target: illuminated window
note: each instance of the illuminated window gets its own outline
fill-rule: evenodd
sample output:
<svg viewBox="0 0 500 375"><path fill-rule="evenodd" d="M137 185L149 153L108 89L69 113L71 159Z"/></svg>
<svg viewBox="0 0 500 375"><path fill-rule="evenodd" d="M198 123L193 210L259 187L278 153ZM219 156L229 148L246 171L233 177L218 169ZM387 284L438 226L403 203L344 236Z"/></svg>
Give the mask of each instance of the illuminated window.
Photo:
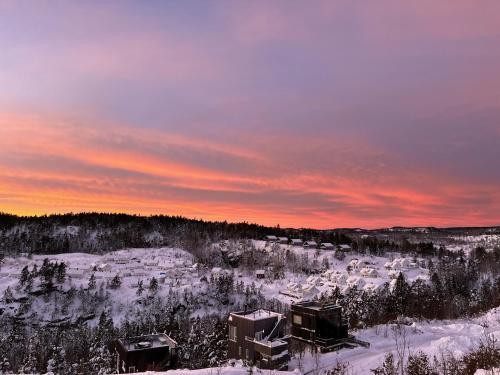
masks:
<svg viewBox="0 0 500 375"><path fill-rule="evenodd" d="M237 341L237 327L235 326L229 326L229 340L233 341Z"/></svg>
<svg viewBox="0 0 500 375"><path fill-rule="evenodd" d="M300 325L302 325L302 316L294 314L293 317L293 324Z"/></svg>

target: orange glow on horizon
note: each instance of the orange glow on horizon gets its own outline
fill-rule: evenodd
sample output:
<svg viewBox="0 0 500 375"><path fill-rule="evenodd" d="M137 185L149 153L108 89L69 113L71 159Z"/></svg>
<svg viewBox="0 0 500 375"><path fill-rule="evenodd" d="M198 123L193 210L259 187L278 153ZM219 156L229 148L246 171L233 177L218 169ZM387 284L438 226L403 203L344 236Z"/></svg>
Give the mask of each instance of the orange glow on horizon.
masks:
<svg viewBox="0 0 500 375"><path fill-rule="evenodd" d="M221 149L218 145L197 139L190 140L151 131L133 132L125 127L107 125L85 131L82 138L74 137L75 128L71 123L11 114L0 116L0 136L4 139L0 155L0 211L23 215L37 215L88 211L137 214L141 215L164 214L233 222L247 221L271 226L327 228L344 227L363 227L370 228L400 225L413 226L492 225L499 222L493 209L498 208L498 195L494 195L496 201L486 209L493 214L486 216L474 207L459 207L451 201L456 196L473 195L477 186L456 185L439 177L399 169L400 177L388 176L384 180L388 183L380 183L357 173L329 174L303 168L290 174L286 160L254 149ZM205 156L214 153L224 163L232 164L235 158L247 171L226 171L217 164L205 164ZM175 152L159 154L156 148L138 149L137 144L163 145L173 148ZM121 133L121 150L107 145L106 138ZM176 160L176 150L199 155L199 159ZM281 141L293 149L296 139L283 137ZM405 181L417 178L421 183L418 189ZM483 185L484 191L496 194ZM261 170L277 171L262 174Z"/></svg>

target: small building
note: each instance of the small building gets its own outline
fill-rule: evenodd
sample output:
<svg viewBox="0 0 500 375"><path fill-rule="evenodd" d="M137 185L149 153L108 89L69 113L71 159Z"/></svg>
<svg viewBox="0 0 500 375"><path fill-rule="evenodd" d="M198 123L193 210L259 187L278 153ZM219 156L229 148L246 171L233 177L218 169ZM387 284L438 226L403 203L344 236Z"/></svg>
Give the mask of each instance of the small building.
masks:
<svg viewBox="0 0 500 375"><path fill-rule="evenodd" d="M348 339L348 327L347 322L342 315L342 308L334 304L322 304L316 301L305 301L291 305L292 323L291 334L293 340L297 340L317 347L322 351L332 350L343 346L343 339Z"/></svg>
<svg viewBox="0 0 500 375"><path fill-rule="evenodd" d="M324 242L326 243L321 243L320 248L323 250L334 250L335 248L335 247L332 243Z"/></svg>
<svg viewBox="0 0 500 375"><path fill-rule="evenodd" d="M288 244L288 237L278 237L278 242L281 244Z"/></svg>
<svg viewBox="0 0 500 375"><path fill-rule="evenodd" d="M266 235L264 238L265 241L272 242L276 242L278 241L278 237L273 235Z"/></svg>
<svg viewBox="0 0 500 375"><path fill-rule="evenodd" d="M310 241L306 241L303 243L303 247L306 248L317 248L318 245L317 244L315 241L309 240Z"/></svg>
<svg viewBox="0 0 500 375"><path fill-rule="evenodd" d="M337 246L337 250L345 252L351 251L351 249L352 249L350 245L346 244L341 244Z"/></svg>
<svg viewBox="0 0 500 375"><path fill-rule="evenodd" d="M118 373L132 373L150 371L164 371L174 367L176 360L176 353L177 343L165 334L153 334L148 335L119 339L115 341L115 351L117 356L116 363L116 369Z"/></svg>
<svg viewBox="0 0 500 375"><path fill-rule="evenodd" d="M255 273L257 279L264 279L265 277L265 270L259 269L260 270L256 270Z"/></svg>
<svg viewBox="0 0 500 375"><path fill-rule="evenodd" d="M97 266L97 270L102 272L109 271L111 270L111 266L108 264L106 263L102 263L104 264L100 264Z"/></svg>
<svg viewBox="0 0 500 375"><path fill-rule="evenodd" d="M285 335L286 319L285 315L271 311L259 309L257 310L231 313L228 320L229 330L229 340L228 349L229 358L244 360L263 369L287 369L289 357L288 346Z"/></svg>
<svg viewBox="0 0 500 375"><path fill-rule="evenodd" d="M303 242L301 239L291 239L290 242L291 245L294 246L302 246Z"/></svg>

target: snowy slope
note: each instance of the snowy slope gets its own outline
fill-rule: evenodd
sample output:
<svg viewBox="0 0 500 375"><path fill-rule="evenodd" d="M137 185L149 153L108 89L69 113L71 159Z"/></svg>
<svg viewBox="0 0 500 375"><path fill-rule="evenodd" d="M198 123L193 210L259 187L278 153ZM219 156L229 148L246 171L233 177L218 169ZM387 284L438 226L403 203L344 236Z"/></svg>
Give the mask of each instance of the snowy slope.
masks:
<svg viewBox="0 0 500 375"><path fill-rule="evenodd" d="M474 349L489 336L500 337L500 308L496 308L481 316L470 320L433 321L427 322L417 322L410 326L404 326L407 334L407 341L413 354L421 350L432 358L434 355L449 354L459 357ZM352 372L356 374L370 374L370 370L380 365L386 353L396 351L395 334L394 325L383 325L359 331L355 333L358 338L372 343L370 348L343 349L338 352L327 353L320 356L320 367L326 369L330 368L338 362L349 362ZM303 361L302 366L304 373L309 372L315 368L315 361L309 353ZM289 367L293 369L298 367L297 359L293 359Z"/></svg>

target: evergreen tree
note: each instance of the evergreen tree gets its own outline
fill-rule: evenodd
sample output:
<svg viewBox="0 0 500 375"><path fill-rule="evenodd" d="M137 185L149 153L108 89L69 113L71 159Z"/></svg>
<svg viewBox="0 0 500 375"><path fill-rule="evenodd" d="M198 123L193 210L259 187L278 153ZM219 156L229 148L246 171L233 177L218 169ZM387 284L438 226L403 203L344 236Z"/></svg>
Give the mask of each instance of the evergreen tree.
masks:
<svg viewBox="0 0 500 375"><path fill-rule="evenodd" d="M13 294L10 288L10 286L9 286L5 289L4 293L3 298L4 303L10 304L9 303L13 302L14 298Z"/></svg>
<svg viewBox="0 0 500 375"><path fill-rule="evenodd" d="M373 374L378 375L398 375L398 374L394 360L394 357L392 353L388 353L385 357L383 362L380 366L375 369L372 369Z"/></svg>
<svg viewBox="0 0 500 375"><path fill-rule="evenodd" d="M154 294L155 293L157 292L158 288L158 282L156 278L154 277L152 277L149 284L149 291Z"/></svg>
<svg viewBox="0 0 500 375"><path fill-rule="evenodd" d="M63 283L65 279L66 275L66 266L65 262L62 262L58 264L56 268L56 279L58 283Z"/></svg>
<svg viewBox="0 0 500 375"><path fill-rule="evenodd" d="M38 345L36 341L36 337L33 333L29 338L27 350L21 369L21 373L26 374L32 374L37 373L37 365L36 354Z"/></svg>
<svg viewBox="0 0 500 375"><path fill-rule="evenodd" d="M437 372L432 369L428 356L424 352L419 352L413 355L409 355L407 364L406 369L406 375L438 375Z"/></svg>
<svg viewBox="0 0 500 375"><path fill-rule="evenodd" d="M401 272L398 276L393 292L394 299L395 305L395 310L398 315L404 315L406 311L410 294L410 287L406 281L403 273Z"/></svg>
<svg viewBox="0 0 500 375"><path fill-rule="evenodd" d="M27 264L26 266L24 266L21 272L21 273L20 277L19 282L21 286L24 286L28 279L30 275Z"/></svg>
<svg viewBox="0 0 500 375"><path fill-rule="evenodd" d="M118 289L121 285L122 282L120 277L117 273L111 281L110 286L113 289Z"/></svg>
<svg viewBox="0 0 500 375"><path fill-rule="evenodd" d="M52 349L52 353L47 365L47 371L49 374L60 375L65 375L65 353L64 349L60 346L54 346Z"/></svg>
<svg viewBox="0 0 500 375"><path fill-rule="evenodd" d="M88 284L88 289L95 289L96 285L96 278L94 273L93 272L89 279Z"/></svg>
<svg viewBox="0 0 500 375"><path fill-rule="evenodd" d="M138 282L138 287L136 293L137 296L141 296L144 290L143 283L142 279L141 281L140 279Z"/></svg>

